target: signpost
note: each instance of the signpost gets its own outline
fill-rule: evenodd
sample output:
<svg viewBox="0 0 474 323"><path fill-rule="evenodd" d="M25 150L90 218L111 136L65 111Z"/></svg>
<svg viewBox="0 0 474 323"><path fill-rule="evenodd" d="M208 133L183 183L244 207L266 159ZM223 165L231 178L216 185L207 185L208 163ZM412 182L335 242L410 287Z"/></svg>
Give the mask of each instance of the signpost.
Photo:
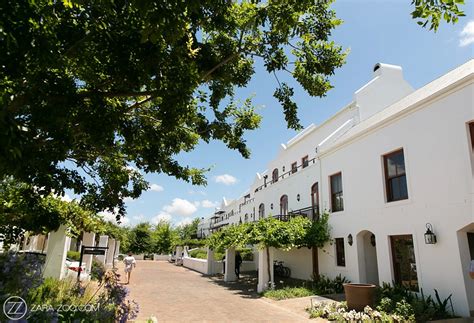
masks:
<svg viewBox="0 0 474 323"><path fill-rule="evenodd" d="M105 255L108 248L108 247L81 246L81 251L80 256L78 273L77 277L77 281L80 282L80 277L83 259L83 255Z"/></svg>

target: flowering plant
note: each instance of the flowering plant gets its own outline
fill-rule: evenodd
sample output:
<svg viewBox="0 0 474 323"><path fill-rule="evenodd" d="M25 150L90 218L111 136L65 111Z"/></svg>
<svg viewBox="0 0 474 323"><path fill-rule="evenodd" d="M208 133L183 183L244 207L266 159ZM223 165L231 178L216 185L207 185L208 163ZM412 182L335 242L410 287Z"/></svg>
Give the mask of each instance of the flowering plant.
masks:
<svg viewBox="0 0 474 323"><path fill-rule="evenodd" d="M407 322L415 320L414 316L405 316L398 314L391 314L381 311L375 310L368 306L365 307L363 312L358 312L354 310L349 310L345 302L337 303L339 302L322 302L317 304L313 307L308 309L311 318L324 318L331 321L356 323L363 322Z"/></svg>

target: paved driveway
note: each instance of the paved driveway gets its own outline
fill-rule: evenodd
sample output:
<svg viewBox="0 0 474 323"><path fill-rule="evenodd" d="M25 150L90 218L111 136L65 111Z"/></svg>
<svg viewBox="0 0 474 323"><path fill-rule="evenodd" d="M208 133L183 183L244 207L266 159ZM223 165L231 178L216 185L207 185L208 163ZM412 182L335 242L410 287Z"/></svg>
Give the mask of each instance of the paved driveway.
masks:
<svg viewBox="0 0 474 323"><path fill-rule="evenodd" d="M140 312L137 321L141 322L145 321L153 315L161 322L273 322L309 322L305 313L295 312L260 298L228 288L222 284L218 284L213 280L203 276L199 273L161 261L138 261L137 266L132 273L131 282L128 286L130 290L130 298L138 302L140 306ZM120 269L122 275L124 270Z"/></svg>

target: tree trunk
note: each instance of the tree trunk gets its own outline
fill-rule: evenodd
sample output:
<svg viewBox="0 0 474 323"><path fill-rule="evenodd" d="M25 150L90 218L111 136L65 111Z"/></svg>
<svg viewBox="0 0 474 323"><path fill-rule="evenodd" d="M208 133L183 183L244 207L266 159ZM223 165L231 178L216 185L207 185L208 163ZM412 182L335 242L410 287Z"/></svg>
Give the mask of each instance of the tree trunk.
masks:
<svg viewBox="0 0 474 323"><path fill-rule="evenodd" d="M270 283L272 279L271 278L271 270L270 263L270 259L269 255L270 256L269 248L270 247L266 246L267 262L267 268L269 280Z"/></svg>

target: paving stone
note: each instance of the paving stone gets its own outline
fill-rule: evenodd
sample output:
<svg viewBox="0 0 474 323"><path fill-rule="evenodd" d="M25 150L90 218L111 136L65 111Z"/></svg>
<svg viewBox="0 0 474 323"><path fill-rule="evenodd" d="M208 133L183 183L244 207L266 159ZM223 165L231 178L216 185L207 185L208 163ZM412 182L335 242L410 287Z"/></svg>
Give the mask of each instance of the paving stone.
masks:
<svg viewBox="0 0 474 323"><path fill-rule="evenodd" d="M274 302L270 302L251 293L239 291L231 286L216 282L215 278L206 277L201 274L183 267L179 267L164 261L137 261L137 267L133 270L130 284L127 286L130 290L130 298L138 302L140 306L139 316L135 322L145 322L153 315L161 322L302 322L315 321L309 320L307 314L301 311L289 309ZM120 266L119 272L123 275L123 266Z"/></svg>

